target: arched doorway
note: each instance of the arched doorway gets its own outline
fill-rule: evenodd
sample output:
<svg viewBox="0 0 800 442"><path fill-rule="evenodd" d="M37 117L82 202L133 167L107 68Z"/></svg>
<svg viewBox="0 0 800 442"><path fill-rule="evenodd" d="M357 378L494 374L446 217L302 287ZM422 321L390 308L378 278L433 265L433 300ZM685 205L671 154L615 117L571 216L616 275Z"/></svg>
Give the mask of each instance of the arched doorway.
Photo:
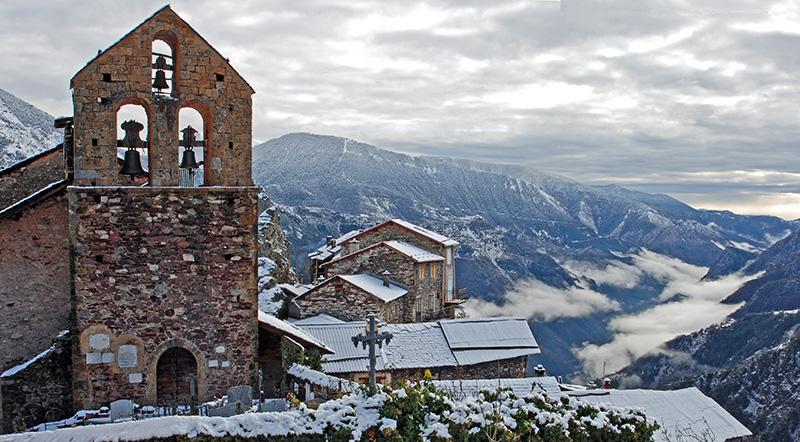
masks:
<svg viewBox="0 0 800 442"><path fill-rule="evenodd" d="M172 347L165 351L158 360L156 370L157 401L159 405L169 405L192 404L197 402L197 363L192 353L185 349L177 347Z"/></svg>

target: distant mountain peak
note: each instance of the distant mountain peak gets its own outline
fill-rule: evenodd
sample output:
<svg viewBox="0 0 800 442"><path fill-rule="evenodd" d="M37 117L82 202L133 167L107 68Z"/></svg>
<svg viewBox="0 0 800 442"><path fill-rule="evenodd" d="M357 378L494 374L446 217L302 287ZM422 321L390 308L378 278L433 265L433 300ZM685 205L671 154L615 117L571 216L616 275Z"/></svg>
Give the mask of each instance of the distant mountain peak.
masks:
<svg viewBox="0 0 800 442"><path fill-rule="evenodd" d="M62 138L61 132L54 129L52 116L6 91L0 88L0 171L16 163L41 152L52 148L60 142Z"/></svg>

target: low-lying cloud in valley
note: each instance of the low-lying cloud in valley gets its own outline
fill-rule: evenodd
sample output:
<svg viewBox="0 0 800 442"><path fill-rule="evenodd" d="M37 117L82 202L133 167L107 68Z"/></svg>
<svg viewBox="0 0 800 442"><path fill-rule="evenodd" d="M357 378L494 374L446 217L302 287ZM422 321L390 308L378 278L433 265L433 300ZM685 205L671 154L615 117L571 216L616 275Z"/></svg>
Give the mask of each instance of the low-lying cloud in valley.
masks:
<svg viewBox="0 0 800 442"><path fill-rule="evenodd" d="M534 279L520 281L502 296L505 302L501 305L475 298L469 300L465 308L468 314L473 317L490 316L524 316L545 321L564 317L579 317L586 316L596 313L619 310L619 304L602 294L587 288L580 287L557 288Z"/></svg>
<svg viewBox="0 0 800 442"><path fill-rule="evenodd" d="M636 253L622 256L628 262L612 261L601 265L579 261L567 261L562 265L578 277L592 280L600 287L606 286L624 289L634 289L647 278L658 282L664 287L654 300L658 304L638 312L616 316L609 323L608 328L614 335L611 341L602 345L588 344L572 350L588 375L602 376L604 365L607 374L625 367L635 358L659 351L662 344L676 336L692 332L722 321L740 306L719 303L744 283L759 275L734 274L710 281L701 280L708 268L691 265L678 259L642 249ZM588 316L597 313L620 311L620 304L602 293L583 286L562 288L553 287L536 280L520 281L503 296L500 304L474 299L467 303L466 310L472 316L524 315L532 319L547 321L559 318Z"/></svg>

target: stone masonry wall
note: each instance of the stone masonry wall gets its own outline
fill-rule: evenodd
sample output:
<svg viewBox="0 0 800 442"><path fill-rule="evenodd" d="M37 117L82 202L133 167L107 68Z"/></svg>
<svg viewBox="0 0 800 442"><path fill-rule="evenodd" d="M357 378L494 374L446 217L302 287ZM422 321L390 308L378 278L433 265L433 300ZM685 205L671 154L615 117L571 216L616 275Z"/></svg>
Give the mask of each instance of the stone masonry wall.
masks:
<svg viewBox="0 0 800 442"><path fill-rule="evenodd" d="M7 169L0 173L0 210L46 187L50 184L65 178L64 161L62 149L53 149L25 165Z"/></svg>
<svg viewBox="0 0 800 442"><path fill-rule="evenodd" d="M69 187L68 191L70 212L70 236L73 250L75 326L77 330L73 351L74 395L77 407L97 406L120 398L129 398L141 403L153 403L156 398L156 364L160 355L171 347L181 347L191 352L197 363L197 388L200 401L223 395L229 386L252 383L256 368L258 326L256 281L257 243L257 188L200 187L202 188Z"/></svg>
<svg viewBox="0 0 800 442"><path fill-rule="evenodd" d="M12 365L31 358L48 345L51 339L61 331L69 328L70 302L70 280L68 222L66 197L63 193L51 197L14 216L0 220L0 303L2 310L0 317L0 372Z"/></svg>
<svg viewBox="0 0 800 442"><path fill-rule="evenodd" d="M227 61L167 6L144 22L89 63L72 78L75 140L75 184L80 185L128 185L128 177L119 175L117 161L117 129L122 122L117 120L117 113L121 106L131 104L144 106L149 121L140 121L148 127L150 168L150 184L156 186L176 186L180 184L179 154L179 110L184 107L195 108L202 116L206 126L197 139L206 139L204 184L216 186L251 186L252 126L252 89ZM155 96L152 91L152 42L157 39L170 44L174 56L173 89L170 97Z"/></svg>
<svg viewBox="0 0 800 442"><path fill-rule="evenodd" d="M301 318L311 317L322 313L328 314L347 321L359 321L364 319L370 312L386 322L401 322L403 314L403 299L410 294L387 303L355 286L339 278L335 278L296 298L295 302L300 308L300 314Z"/></svg>
<svg viewBox="0 0 800 442"><path fill-rule="evenodd" d="M433 379L450 380L498 379L503 378L522 378L527 376L527 355L515 358L464 366L427 368L431 373ZM416 369L399 369L378 373L387 380L393 382L406 381L418 381L424 378L425 368ZM345 375L336 375L355 381L364 381L367 377L367 373L352 373Z"/></svg>
<svg viewBox="0 0 800 442"><path fill-rule="evenodd" d="M390 279L406 286L410 292L403 298L403 318L401 322L415 322L419 319L423 321L441 318L443 294L442 293L443 275L441 263L437 263L438 270L435 278L426 273L424 278L419 277L418 264L412 259L398 252L391 247L379 245L373 248L332 261L324 266L327 275L352 274L367 272L379 277L385 271L390 271ZM433 310L429 309L427 303L428 297L432 297L436 300ZM416 314L421 312L421 318Z"/></svg>
<svg viewBox="0 0 800 442"><path fill-rule="evenodd" d="M0 432L9 433L23 430L39 423L63 419L73 415L71 387L71 348L69 336L64 336L54 340L52 350L14 375L0 379ZM37 349L37 354L48 347Z"/></svg>

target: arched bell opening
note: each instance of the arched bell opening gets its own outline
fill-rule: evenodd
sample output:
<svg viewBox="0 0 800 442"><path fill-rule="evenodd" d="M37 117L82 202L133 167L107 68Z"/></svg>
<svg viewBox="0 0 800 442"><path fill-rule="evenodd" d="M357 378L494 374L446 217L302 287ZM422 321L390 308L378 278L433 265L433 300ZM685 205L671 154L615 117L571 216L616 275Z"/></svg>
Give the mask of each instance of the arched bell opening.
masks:
<svg viewBox="0 0 800 442"><path fill-rule="evenodd" d="M202 115L196 109L189 107L184 107L179 110L179 143L178 156L179 166L181 173L181 187L197 187L204 185L204 161L206 148L207 132L207 127Z"/></svg>
<svg viewBox="0 0 800 442"><path fill-rule="evenodd" d="M155 39L152 43L151 66L151 71L152 91L155 96L174 96L175 60L173 46L166 41L161 39Z"/></svg>
<svg viewBox="0 0 800 442"><path fill-rule="evenodd" d="M149 181L149 121L148 114L144 106L135 104L125 104L119 108L116 119L117 139L117 157L121 162L120 175L130 178L131 182L138 184Z"/></svg>
<svg viewBox="0 0 800 442"><path fill-rule="evenodd" d="M166 350L159 358L156 365L156 396L157 404L161 406L172 406L196 404L198 400L197 375L197 361L191 352L183 348L173 347Z"/></svg>

